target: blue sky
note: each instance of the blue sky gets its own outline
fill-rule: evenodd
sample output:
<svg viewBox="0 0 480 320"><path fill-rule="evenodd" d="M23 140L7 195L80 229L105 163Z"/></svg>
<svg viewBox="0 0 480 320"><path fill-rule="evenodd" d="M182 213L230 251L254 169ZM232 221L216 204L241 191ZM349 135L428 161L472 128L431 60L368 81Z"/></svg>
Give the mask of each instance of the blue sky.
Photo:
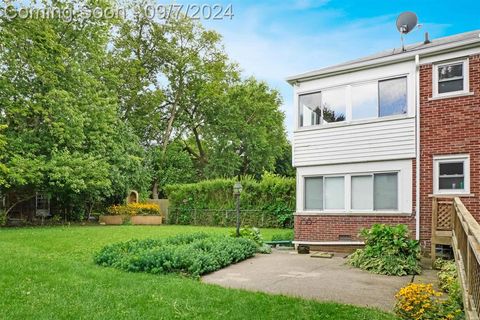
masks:
<svg viewBox="0 0 480 320"><path fill-rule="evenodd" d="M395 21L398 14L404 11L415 11L423 27L406 37L406 43L422 41L425 30L429 32L431 39L463 32L480 29L480 1L412 1L395 0L371 1L299 0L271 1L220 1L202 1L202 3L219 3L225 6L232 4L234 15L233 20L203 21L204 25L223 34L225 47L231 59L239 63L246 77L252 75L267 82L280 91L284 102L282 108L286 115L286 125L290 136L293 126L292 88L284 81L287 76L327 66L399 46L400 38L395 26ZM183 3L199 3L190 1L177 1Z"/></svg>

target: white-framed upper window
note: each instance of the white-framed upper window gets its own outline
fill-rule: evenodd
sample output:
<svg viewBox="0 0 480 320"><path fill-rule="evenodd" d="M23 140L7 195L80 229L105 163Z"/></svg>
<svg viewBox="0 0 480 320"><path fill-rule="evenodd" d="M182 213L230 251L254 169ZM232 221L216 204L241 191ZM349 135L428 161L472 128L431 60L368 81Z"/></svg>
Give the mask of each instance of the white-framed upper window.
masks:
<svg viewBox="0 0 480 320"><path fill-rule="evenodd" d="M407 114L408 110L407 76L398 76L391 78L383 79L325 89L319 91L299 94L298 99L298 123L299 127L304 127L320 125L325 125L331 123L384 117Z"/></svg>
<svg viewBox="0 0 480 320"><path fill-rule="evenodd" d="M433 180L434 194L470 194L470 160L469 155L452 155L450 156L435 156L433 162Z"/></svg>
<svg viewBox="0 0 480 320"><path fill-rule="evenodd" d="M433 69L433 97L441 97L469 93L469 69L468 58L452 61L442 63L434 64Z"/></svg>
<svg viewBox="0 0 480 320"><path fill-rule="evenodd" d="M369 173L360 173L340 175L329 175L304 177L304 210L309 211L342 212L399 212L399 206L400 191L399 182L399 174L397 171Z"/></svg>

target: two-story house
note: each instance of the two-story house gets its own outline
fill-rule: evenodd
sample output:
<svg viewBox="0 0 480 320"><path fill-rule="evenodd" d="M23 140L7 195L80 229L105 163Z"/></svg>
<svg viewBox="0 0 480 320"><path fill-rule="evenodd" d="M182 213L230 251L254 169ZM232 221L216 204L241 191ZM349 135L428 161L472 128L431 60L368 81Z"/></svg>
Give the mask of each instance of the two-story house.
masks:
<svg viewBox="0 0 480 320"><path fill-rule="evenodd" d="M408 225L414 237L420 240L424 250L430 250L432 199L435 195L459 196L474 216L480 221L480 31L473 31L391 50L342 64L290 77L286 80L293 86L296 113L293 140L293 161L297 174L297 197L295 219L295 243L315 246L360 244L359 230L377 223Z"/></svg>

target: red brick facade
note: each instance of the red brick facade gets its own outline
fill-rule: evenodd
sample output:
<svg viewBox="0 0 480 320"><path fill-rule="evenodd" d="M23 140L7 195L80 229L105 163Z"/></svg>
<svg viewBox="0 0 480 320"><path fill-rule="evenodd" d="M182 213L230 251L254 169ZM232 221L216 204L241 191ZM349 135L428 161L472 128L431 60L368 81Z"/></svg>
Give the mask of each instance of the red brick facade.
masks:
<svg viewBox="0 0 480 320"><path fill-rule="evenodd" d="M328 241L351 240L342 236L349 236L353 240L358 240L358 234L361 228L367 228L376 223L397 224L407 224L411 230L415 231L415 219L414 215L410 216L380 216L354 216L336 215L334 216L328 215L295 216L295 241Z"/></svg>
<svg viewBox="0 0 480 320"><path fill-rule="evenodd" d="M433 191L433 156L459 154L470 154L470 191L474 196L462 197L462 201L475 217L480 221L480 71L480 55L469 56L469 72L470 90L474 95L451 98L432 100L432 64L422 65L420 69L420 147L421 151L420 182L420 237L423 250L429 250L431 231L431 195ZM413 180L412 197L413 207L411 216L361 216L333 215L295 215L295 241L321 241L358 240L358 234L361 229L376 223L396 224L400 223L408 225L415 237L415 174L415 159L413 159Z"/></svg>
<svg viewBox="0 0 480 320"><path fill-rule="evenodd" d="M431 233L431 220L432 202L430 196L433 192L433 156L460 154L470 154L470 192L475 196L461 197L462 201L475 217L480 221L480 202L479 198L480 192L480 55L469 56L469 71L470 91L475 95L432 100L432 72L433 66L430 64L422 65L420 69L420 143L421 155L420 180L421 226L420 237L424 245L429 244Z"/></svg>

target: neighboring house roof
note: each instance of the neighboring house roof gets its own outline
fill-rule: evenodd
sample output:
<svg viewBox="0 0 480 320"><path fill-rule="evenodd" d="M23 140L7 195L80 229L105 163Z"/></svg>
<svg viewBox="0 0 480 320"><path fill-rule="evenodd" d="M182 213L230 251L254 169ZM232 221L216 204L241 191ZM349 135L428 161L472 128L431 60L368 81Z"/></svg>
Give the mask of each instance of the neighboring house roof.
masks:
<svg viewBox="0 0 480 320"><path fill-rule="evenodd" d="M389 64L393 62L399 62L405 60L410 60L416 55L433 55L442 52L452 51L452 49L457 50L461 47L473 47L480 46L480 30L477 30L468 32L446 37L430 40L431 42L426 44L422 42L406 46L404 50L397 48L381 52L358 59L353 60L340 64L313 71L304 73L289 77L286 80L291 84L300 81L305 81L337 74L350 72L356 70L365 69L373 66Z"/></svg>

